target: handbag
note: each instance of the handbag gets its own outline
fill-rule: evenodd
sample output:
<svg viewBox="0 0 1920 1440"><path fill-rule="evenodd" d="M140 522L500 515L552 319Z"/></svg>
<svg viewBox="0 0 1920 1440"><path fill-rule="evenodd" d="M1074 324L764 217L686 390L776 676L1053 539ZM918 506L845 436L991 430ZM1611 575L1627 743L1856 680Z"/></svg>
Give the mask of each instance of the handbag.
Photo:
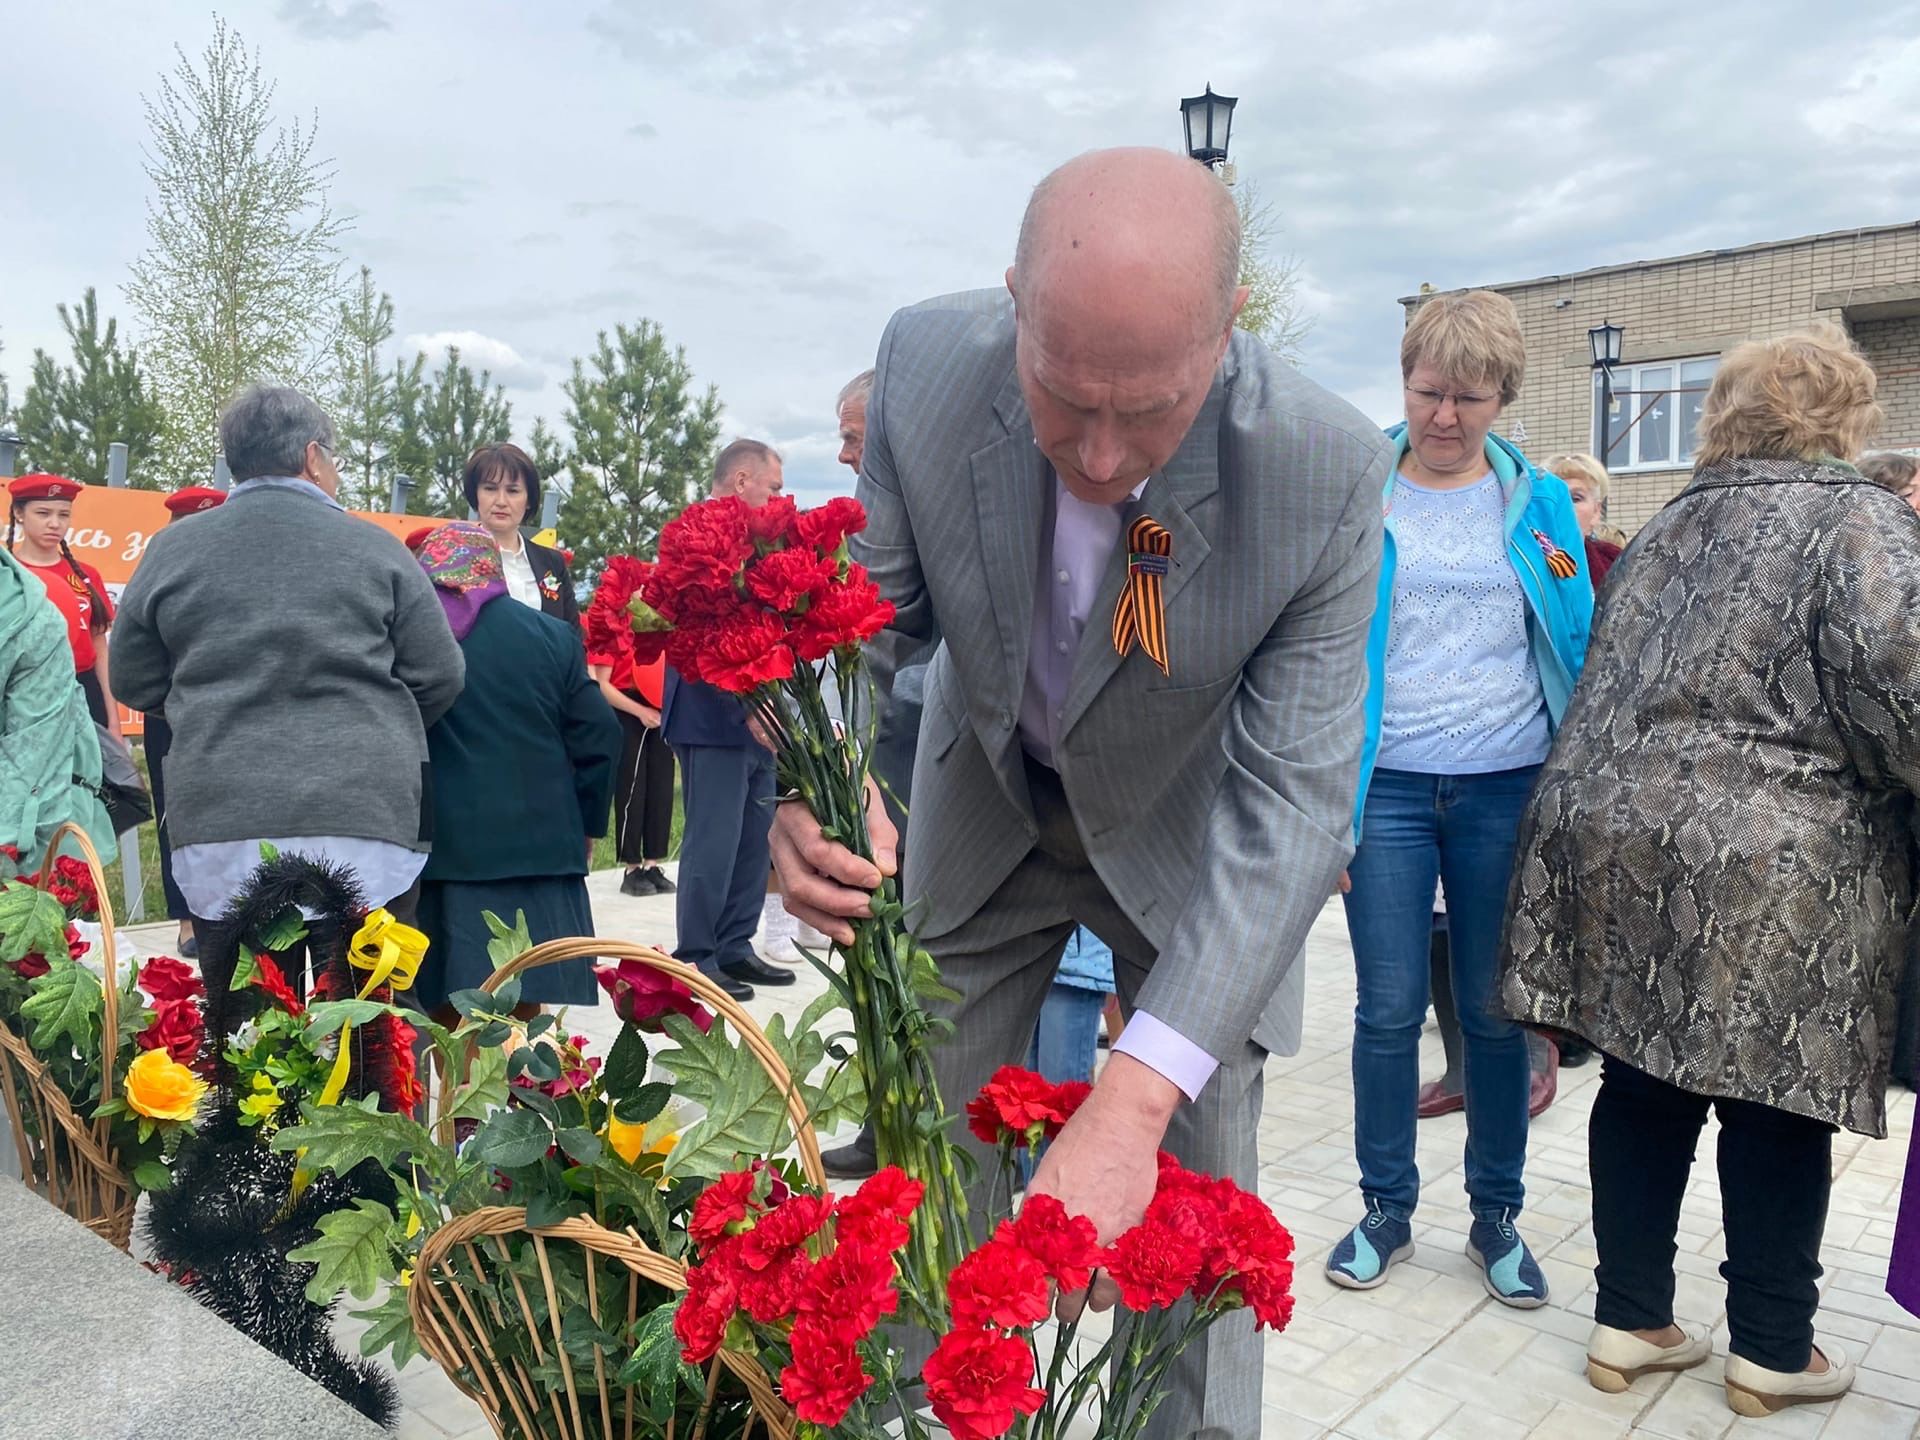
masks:
<svg viewBox="0 0 1920 1440"><path fill-rule="evenodd" d="M130 750L124 741L105 727L96 724L102 759L102 779L98 792L116 834L122 834L153 818L154 810L150 794L136 767Z"/></svg>

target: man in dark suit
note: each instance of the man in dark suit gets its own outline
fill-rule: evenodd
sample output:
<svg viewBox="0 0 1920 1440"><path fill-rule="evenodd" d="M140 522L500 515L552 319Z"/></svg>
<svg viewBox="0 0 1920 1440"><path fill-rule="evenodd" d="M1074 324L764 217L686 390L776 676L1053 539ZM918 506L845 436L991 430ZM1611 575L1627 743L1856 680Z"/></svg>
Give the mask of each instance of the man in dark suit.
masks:
<svg viewBox="0 0 1920 1440"><path fill-rule="evenodd" d="M677 893L678 958L697 967L737 999L751 998L754 984L777 986L795 983L793 972L766 965L752 950L770 868L769 836L775 787L772 757L748 730L744 707L737 698L705 684L687 681L669 668L663 698L663 733L681 765L684 824ZM712 495L737 495L754 509L765 504L782 490L782 459L768 444L744 438L723 448L716 464Z"/></svg>

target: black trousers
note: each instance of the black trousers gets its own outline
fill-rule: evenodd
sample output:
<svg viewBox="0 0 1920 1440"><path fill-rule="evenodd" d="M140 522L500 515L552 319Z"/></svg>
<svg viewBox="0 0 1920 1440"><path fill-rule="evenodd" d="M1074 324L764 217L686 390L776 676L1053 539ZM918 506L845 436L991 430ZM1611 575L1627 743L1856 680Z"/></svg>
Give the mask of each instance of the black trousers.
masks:
<svg viewBox="0 0 1920 1440"><path fill-rule="evenodd" d="M143 743L148 767L149 786L154 809L160 872L168 918L178 921L193 919L191 909L174 878L164 789L164 763L171 744L171 728L161 713L145 715Z"/></svg>
<svg viewBox="0 0 1920 1440"><path fill-rule="evenodd" d="M1659 1081L1608 1054L1589 1126L1598 1291L1594 1316L1599 1323L1626 1330L1659 1329L1673 1323L1677 1224L1698 1140L1710 1106L1719 1117L1718 1165L1727 1255L1720 1271L1727 1284L1730 1351L1766 1368L1796 1374L1810 1362L1820 1274L1819 1253L1831 1190L1831 1125L1755 1102L1698 1095Z"/></svg>
<svg viewBox="0 0 1920 1440"><path fill-rule="evenodd" d="M631 867L667 858L669 853L675 782L675 759L659 728L649 728L627 711L615 710L623 732L623 746L614 799L614 817L618 860ZM631 698L645 702L636 692L624 691Z"/></svg>

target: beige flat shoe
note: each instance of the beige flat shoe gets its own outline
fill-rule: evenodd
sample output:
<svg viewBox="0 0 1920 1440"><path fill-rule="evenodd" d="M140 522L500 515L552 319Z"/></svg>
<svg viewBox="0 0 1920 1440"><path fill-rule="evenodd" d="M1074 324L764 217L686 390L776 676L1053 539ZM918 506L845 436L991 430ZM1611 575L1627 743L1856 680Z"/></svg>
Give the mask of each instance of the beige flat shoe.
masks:
<svg viewBox="0 0 1920 1440"><path fill-rule="evenodd" d="M1629 1331L1596 1324L1588 1344L1587 1376L1592 1387L1609 1394L1623 1393L1642 1375L1687 1370L1700 1364L1711 1355L1711 1336L1682 1327L1683 1341L1671 1346L1660 1346Z"/></svg>
<svg viewBox="0 0 1920 1440"><path fill-rule="evenodd" d="M1739 1356L1728 1356L1724 1388L1729 1406L1742 1417L1762 1418L1794 1405L1826 1402L1844 1395L1853 1385L1857 1368L1838 1347L1824 1342L1815 1347L1828 1361L1827 1371L1788 1373L1767 1369Z"/></svg>

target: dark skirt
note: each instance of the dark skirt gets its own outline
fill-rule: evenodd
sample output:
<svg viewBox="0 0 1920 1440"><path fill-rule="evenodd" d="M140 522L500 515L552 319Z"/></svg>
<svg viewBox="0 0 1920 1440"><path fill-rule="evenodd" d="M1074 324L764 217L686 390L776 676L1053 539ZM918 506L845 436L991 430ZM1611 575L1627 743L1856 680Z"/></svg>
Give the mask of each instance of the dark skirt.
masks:
<svg viewBox="0 0 1920 1440"><path fill-rule="evenodd" d="M413 990L414 1002L428 1012L446 1003L450 993L479 986L494 971L487 948L492 937L483 915L490 911L506 924L513 925L516 912L524 912L533 943L594 934L593 924L584 877L566 876L512 879L474 883L429 880L421 885L417 924L430 942ZM521 1001L552 1005L593 1005L599 992L587 957L527 971L522 978Z"/></svg>

